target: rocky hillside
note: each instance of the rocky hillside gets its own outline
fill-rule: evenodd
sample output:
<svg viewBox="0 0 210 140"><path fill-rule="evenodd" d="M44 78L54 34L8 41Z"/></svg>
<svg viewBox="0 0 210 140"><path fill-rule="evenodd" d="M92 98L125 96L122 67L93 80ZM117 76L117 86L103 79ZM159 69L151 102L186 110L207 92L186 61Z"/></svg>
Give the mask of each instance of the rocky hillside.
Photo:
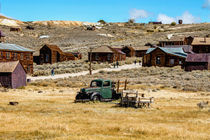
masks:
<svg viewBox="0 0 210 140"><path fill-rule="evenodd" d="M94 31L90 31L86 30L88 26L93 24L89 23L80 22L64 21L54 21L32 22L23 22L7 18L0 18L0 29L5 33L6 37L6 42L13 43L24 46L31 49L38 50L43 44L47 43L52 44L56 44L60 46L62 50L67 51L71 51L75 52L79 51L86 54L90 47L96 47L102 45L131 45L140 47L149 42L156 44L160 40L167 40L167 35L171 34L174 36L186 36L190 35L197 36L205 36L210 34L210 24L208 23L197 24L187 25L178 25L174 26L168 25L155 25L132 23L110 23L103 25L97 25L97 29ZM4 22L9 23L15 23L22 28L22 32L10 32L10 24L5 25ZM25 28L29 25L35 28L33 31Z"/></svg>

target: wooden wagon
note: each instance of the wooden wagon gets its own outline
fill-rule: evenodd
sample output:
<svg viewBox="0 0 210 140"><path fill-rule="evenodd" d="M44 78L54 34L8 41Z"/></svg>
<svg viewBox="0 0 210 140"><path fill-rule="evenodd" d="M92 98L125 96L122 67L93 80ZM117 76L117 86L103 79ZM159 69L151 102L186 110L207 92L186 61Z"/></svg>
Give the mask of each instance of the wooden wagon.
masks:
<svg viewBox="0 0 210 140"><path fill-rule="evenodd" d="M135 107L137 108L150 107L150 104L154 102L154 98L152 97L147 97L149 98L144 97L144 94L139 94L138 91L132 90L124 90L122 93L121 99L120 106L125 107Z"/></svg>

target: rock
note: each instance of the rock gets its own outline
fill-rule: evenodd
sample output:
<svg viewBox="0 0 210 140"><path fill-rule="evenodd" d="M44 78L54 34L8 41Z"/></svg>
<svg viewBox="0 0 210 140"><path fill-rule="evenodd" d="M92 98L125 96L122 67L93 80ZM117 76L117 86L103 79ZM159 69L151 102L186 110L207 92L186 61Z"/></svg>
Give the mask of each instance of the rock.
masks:
<svg viewBox="0 0 210 140"><path fill-rule="evenodd" d="M19 102L9 102L9 105L11 105L15 106L19 104Z"/></svg>

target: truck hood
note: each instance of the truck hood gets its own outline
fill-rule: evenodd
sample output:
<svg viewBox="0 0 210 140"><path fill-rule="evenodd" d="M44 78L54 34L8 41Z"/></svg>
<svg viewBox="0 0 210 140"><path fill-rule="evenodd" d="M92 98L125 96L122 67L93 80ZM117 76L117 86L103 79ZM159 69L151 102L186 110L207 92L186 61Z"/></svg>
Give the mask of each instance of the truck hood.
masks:
<svg viewBox="0 0 210 140"><path fill-rule="evenodd" d="M80 91L80 92L85 93L85 92L94 91L101 88L97 87L89 87L87 88L82 88Z"/></svg>

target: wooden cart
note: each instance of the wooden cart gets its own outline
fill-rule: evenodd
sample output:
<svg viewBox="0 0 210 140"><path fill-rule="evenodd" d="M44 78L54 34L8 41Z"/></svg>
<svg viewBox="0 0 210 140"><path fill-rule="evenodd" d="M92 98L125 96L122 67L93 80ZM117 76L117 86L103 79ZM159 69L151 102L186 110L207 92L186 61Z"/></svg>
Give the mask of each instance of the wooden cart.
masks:
<svg viewBox="0 0 210 140"><path fill-rule="evenodd" d="M144 97L144 94L139 94L138 91L132 90L124 90L122 93L121 99L120 106L125 107L134 107L139 108L150 107L150 104L154 102L154 98L153 97L149 97L149 98Z"/></svg>

